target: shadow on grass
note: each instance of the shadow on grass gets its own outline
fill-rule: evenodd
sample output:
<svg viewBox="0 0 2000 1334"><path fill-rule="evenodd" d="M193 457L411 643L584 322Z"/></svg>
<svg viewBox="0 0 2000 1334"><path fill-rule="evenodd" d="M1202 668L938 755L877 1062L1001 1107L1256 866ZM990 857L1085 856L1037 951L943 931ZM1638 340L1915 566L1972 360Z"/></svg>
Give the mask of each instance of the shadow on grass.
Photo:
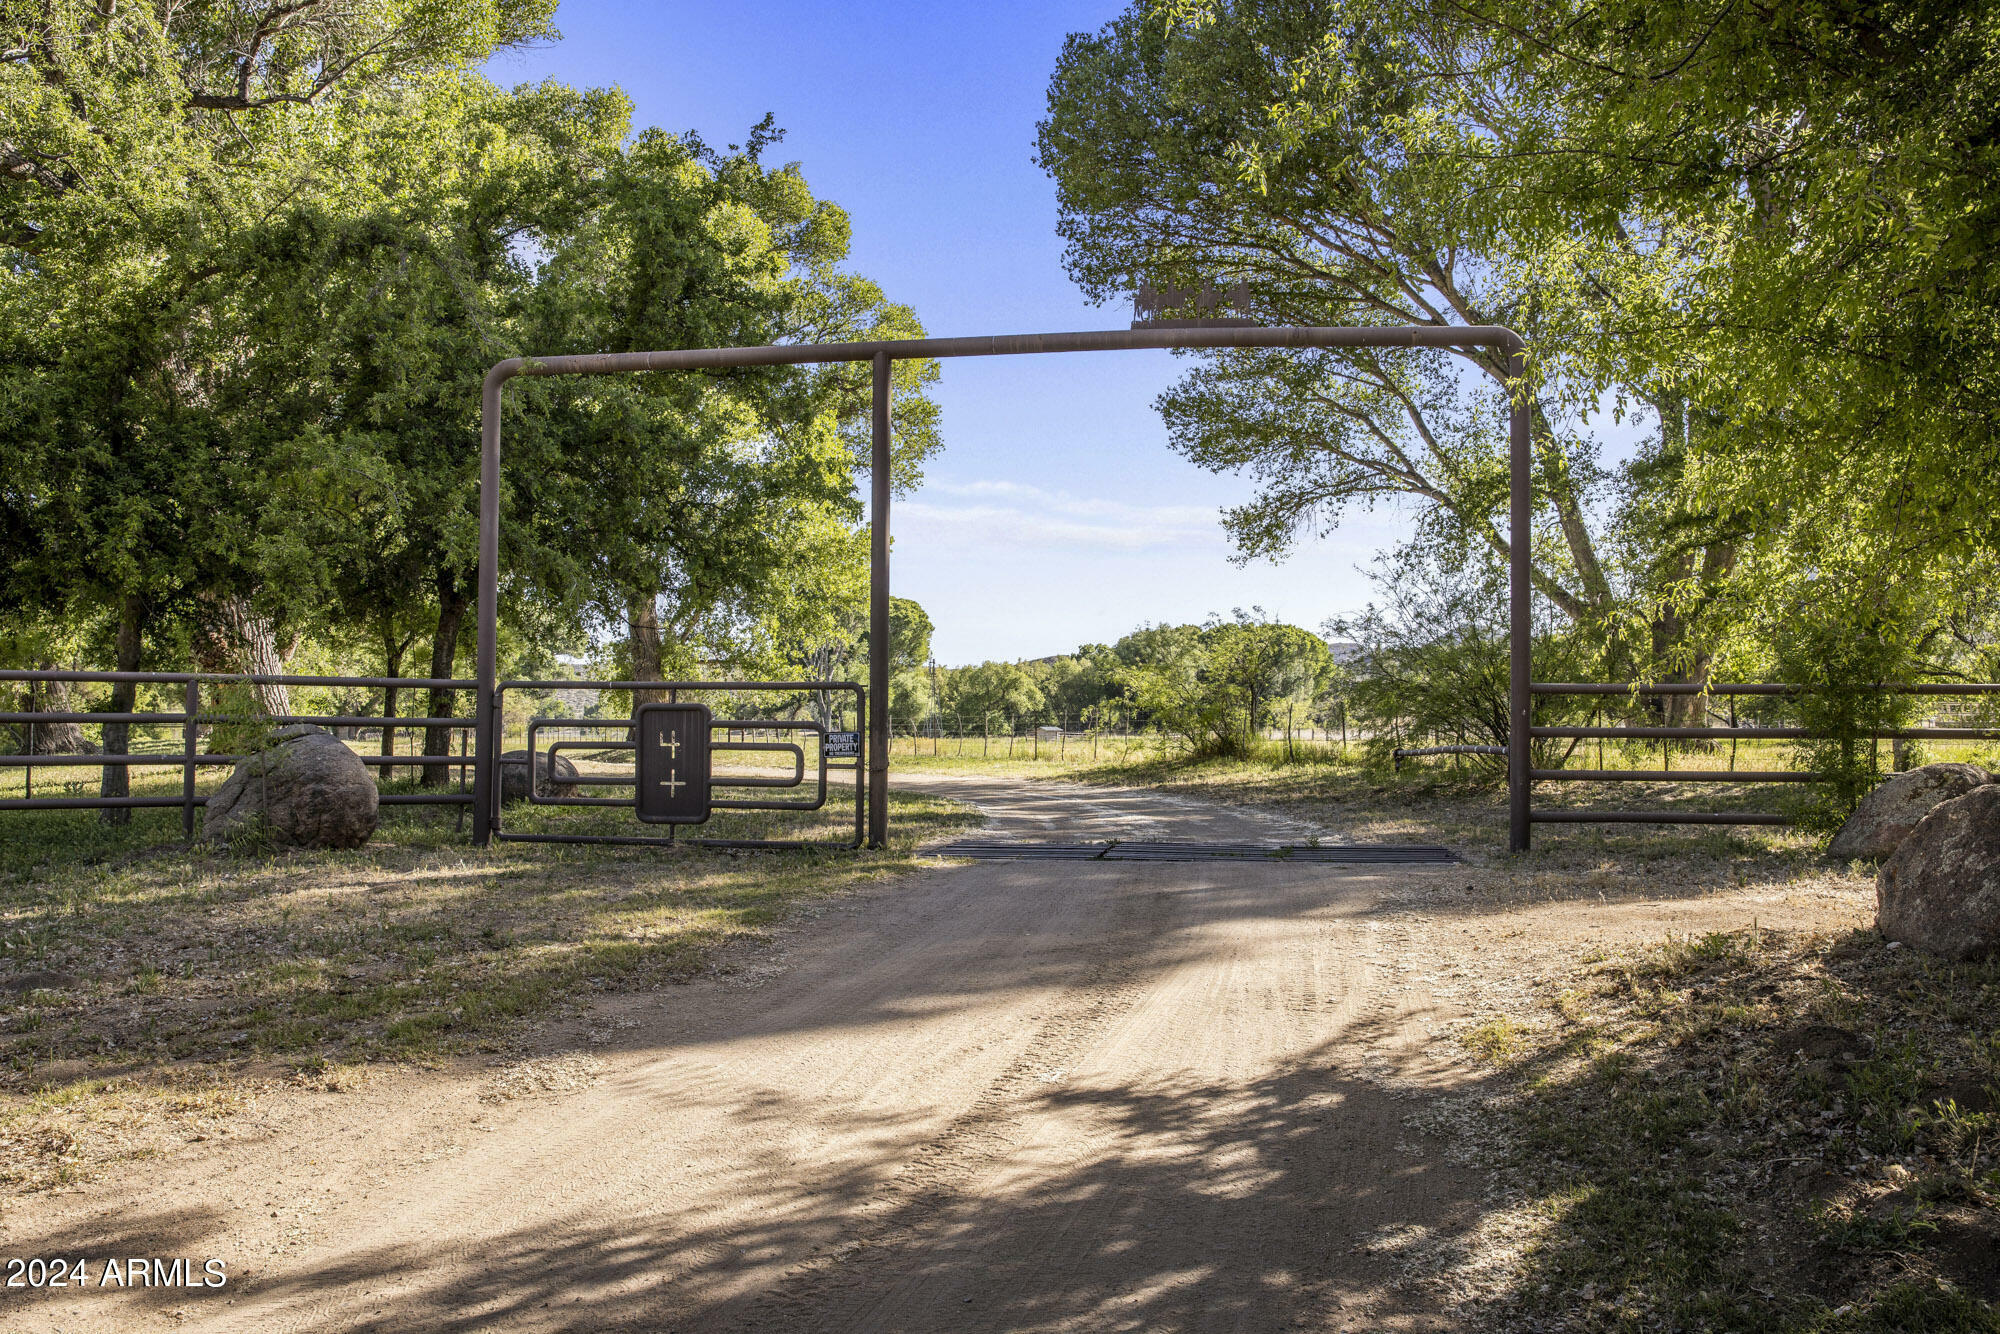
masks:
<svg viewBox="0 0 2000 1334"><path fill-rule="evenodd" d="M1598 965L1590 981L1562 997L1558 1030L1508 1069L1513 1092L1479 1114L1505 1128L1505 1175L1547 1225L1502 1309L1520 1324L1560 1330L1906 1331L1910 1334L2000 1330L2000 1169L1999 1052L1992 1023L2000 997L2000 962L1963 966L1887 949L1871 932L1834 940L1745 932L1682 940ZM1513 1045L1481 1030L1490 1052Z"/></svg>
<svg viewBox="0 0 2000 1334"><path fill-rule="evenodd" d="M34 812L19 817L0 866L0 1130L30 1135L33 1151L0 1170L11 1185L52 1185L77 1170L90 1102L151 1085L174 1101L191 1062L216 1075L271 1062L316 1072L328 1066L382 1058L417 1059L501 1043L516 1025L576 996L682 982L704 970L719 947L760 937L797 905L917 868L917 844L970 827L977 817L945 800L897 796L894 845L884 852L736 854L584 845L503 845L480 853L463 845L451 812L390 807L375 844L356 851L253 856L159 843L163 819L104 826L92 812Z"/></svg>

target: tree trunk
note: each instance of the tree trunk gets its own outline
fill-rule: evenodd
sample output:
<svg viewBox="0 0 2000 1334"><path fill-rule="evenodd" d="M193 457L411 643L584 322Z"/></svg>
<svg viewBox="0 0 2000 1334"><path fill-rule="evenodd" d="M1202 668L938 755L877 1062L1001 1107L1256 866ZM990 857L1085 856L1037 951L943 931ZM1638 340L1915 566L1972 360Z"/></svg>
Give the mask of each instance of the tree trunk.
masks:
<svg viewBox="0 0 2000 1334"><path fill-rule="evenodd" d="M455 679L457 643L469 605L468 582L449 574L441 574L437 581L439 617L431 655L430 676L434 679ZM449 756L453 729L444 726L425 727L424 755L429 756ZM456 690L434 687L429 690L428 717L455 717ZM421 783L426 788L447 787L451 780L451 766L439 763L423 765Z"/></svg>
<svg viewBox="0 0 2000 1334"><path fill-rule="evenodd" d="M646 590L628 594L629 626L629 653L633 681L652 681L662 679L663 673L664 644L656 591ZM661 690L633 691L632 702L634 714L642 704L663 700L666 696Z"/></svg>
<svg viewBox="0 0 2000 1334"><path fill-rule="evenodd" d="M1553 430L1537 400L1531 410L1531 441L1541 461L1540 474L1546 497L1557 516L1563 537L1582 587L1583 596L1595 613L1604 613L1611 600L1611 589L1599 558L1565 455L1558 445Z"/></svg>
<svg viewBox="0 0 2000 1334"><path fill-rule="evenodd" d="M829 678L835 645L830 641L821 645L805 655L805 668L810 679L823 681ZM807 705L811 718L823 728L834 730L833 711L829 691L813 691L808 694Z"/></svg>
<svg viewBox="0 0 2000 1334"><path fill-rule="evenodd" d="M121 601L116 642L116 671L139 672L145 604L137 595L129 594ZM107 755L125 755L129 753L130 725L124 721L102 724L103 752ZM129 795L129 770L122 766L105 766L101 771L100 795L120 799ZM108 712L125 713L133 712L136 696L136 684L126 681L113 683ZM100 818L107 824L122 825L131 822L131 809L123 807L100 809Z"/></svg>
<svg viewBox="0 0 2000 1334"><path fill-rule="evenodd" d="M1681 660L1685 623L1679 607L1671 602L1662 602L1650 622L1652 672L1661 684L1680 684L1688 681L1688 674ZM1670 695L1656 697L1657 705L1654 711L1664 725L1687 726L1697 701L1689 696ZM1663 582L1670 587L1682 584L1693 573L1694 559L1692 552L1684 552L1668 558L1662 571Z"/></svg>
<svg viewBox="0 0 2000 1334"><path fill-rule="evenodd" d="M391 678L400 677L403 655L410 642L408 638L398 641L391 623L383 631L385 676ZM399 687L387 686L384 690L383 717L397 718ZM380 755L389 756L395 754L396 728L385 724L381 730ZM380 784L394 782L395 766L384 766L380 771Z"/></svg>
<svg viewBox="0 0 2000 1334"><path fill-rule="evenodd" d="M245 595L205 595L192 643L194 665L199 672L232 675L281 675L285 669L270 619L256 613ZM240 754L260 743L269 725L267 720L291 713L288 687L280 684L221 683L209 685L210 710L226 717L211 728L209 752L217 754Z"/></svg>
<svg viewBox="0 0 2000 1334"><path fill-rule="evenodd" d="M21 725L20 752L29 755L59 755L83 753L84 741L81 725L75 722L38 722ZM73 711L73 683L60 681L44 681L23 692L19 707L28 712L64 713ZM40 670L55 670L55 663L42 663Z"/></svg>
<svg viewBox="0 0 2000 1334"><path fill-rule="evenodd" d="M1605 613L1611 601L1611 589L1595 547L1581 500L1551 425L1538 399L1529 399L1531 456L1538 462L1537 476L1542 498L1552 507L1581 585L1580 596L1561 596L1554 580L1531 566L1531 577L1539 588L1576 621ZM1512 394L1506 356L1497 353L1480 364L1504 390ZM1499 541L1496 533L1488 541Z"/></svg>

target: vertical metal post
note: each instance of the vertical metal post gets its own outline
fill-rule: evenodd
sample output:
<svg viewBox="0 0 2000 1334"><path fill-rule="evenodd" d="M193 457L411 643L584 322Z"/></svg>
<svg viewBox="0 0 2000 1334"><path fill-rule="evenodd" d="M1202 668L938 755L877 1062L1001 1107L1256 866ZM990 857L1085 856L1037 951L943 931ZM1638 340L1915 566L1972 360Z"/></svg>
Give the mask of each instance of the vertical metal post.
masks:
<svg viewBox="0 0 2000 1334"><path fill-rule="evenodd" d="M865 824L865 795L867 776L863 761L857 757L854 765L855 779L855 847L865 846L867 840ZM866 697L856 697L856 732L865 734L868 729L868 717Z"/></svg>
<svg viewBox="0 0 2000 1334"><path fill-rule="evenodd" d="M872 358L871 551L870 605L870 672L869 691L873 706L869 730L869 844L874 847L886 847L889 758L889 691L891 646L889 582L891 474L890 425L890 358L886 351L877 351Z"/></svg>
<svg viewBox="0 0 2000 1334"><path fill-rule="evenodd" d="M1509 526L1510 722L1508 741L1509 852L1522 853L1530 849L1530 780L1532 707L1531 676L1532 621L1531 610L1532 474L1525 348L1518 340L1509 348L1508 367L1510 406L1510 522Z"/></svg>
<svg viewBox="0 0 2000 1334"><path fill-rule="evenodd" d="M183 767L183 818L184 838L191 844L194 837L196 733L196 716L199 711L199 679L191 676L185 684L184 698Z"/></svg>
<svg viewBox="0 0 2000 1334"><path fill-rule="evenodd" d="M476 846L488 846L492 833L499 747L496 724L497 648L497 579L499 531L501 392L512 371L496 365L485 377L482 390L482 436L477 584L478 643L476 664L475 739L472 843Z"/></svg>
<svg viewBox="0 0 2000 1334"><path fill-rule="evenodd" d="M36 725L31 719L26 728L27 744L26 751L27 757L31 762L23 768L24 782L24 796L28 799L33 799L33 778L34 766L32 761L37 753L36 740L37 740ZM37 681L30 679L28 693L29 697L28 706L30 714L39 712Z"/></svg>

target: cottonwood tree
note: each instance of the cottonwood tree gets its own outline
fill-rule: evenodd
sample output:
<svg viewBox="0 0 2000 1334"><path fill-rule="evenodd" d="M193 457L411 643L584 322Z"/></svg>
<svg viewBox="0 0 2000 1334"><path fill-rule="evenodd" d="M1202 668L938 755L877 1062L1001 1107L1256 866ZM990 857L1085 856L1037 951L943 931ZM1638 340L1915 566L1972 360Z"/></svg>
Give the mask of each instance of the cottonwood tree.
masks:
<svg viewBox="0 0 2000 1334"><path fill-rule="evenodd" d="M1326 118L1368 85L1355 79L1361 30L1385 34L1396 83L1426 107L1422 117L1392 116L1393 162L1466 181L1465 206L1510 285L1528 295L1538 347L1560 346L1574 377L1651 405L1662 427L1630 475L1619 524L1627 581L1649 615L1654 660L1702 677L1710 651L1769 664L1795 620L1768 609L1838 599L1854 624L1916 623L1892 636L1915 655L1999 540L1995 308L1990 272L2000 193L1993 190L2000 58L1983 8L1915 0L1880 5L1699 3L1665 8L1635 0L1570 0L1552 5L1501 0L1363 0L1337 6L1169 0L1148 10L1163 32L1229 31L1274 13L1328 39L1293 46L1288 82L1227 150L1239 179L1260 180L1317 147Z"/></svg>
<svg viewBox="0 0 2000 1334"><path fill-rule="evenodd" d="M1460 29L1474 31L1519 99L1520 133L1482 150L1533 190L1515 225L1552 274L1594 272L1618 298L1615 318L1590 325L1586 310L1572 313L1611 373L1664 386L1709 418L1689 439L1684 487L1704 503L1748 514L1768 547L1781 538L1801 576L1840 556L1836 531L1890 559L1915 545L1960 562L2000 544L2000 346L2000 303L1989 280L2000 216L1993 172L2000 158L2000 51L1983 7L1915 0L1859 7L1816 0L1785 6L1706 0L1665 10L1633 0L1575 0L1551 5L1478 0L1453 8Z"/></svg>
<svg viewBox="0 0 2000 1334"><path fill-rule="evenodd" d="M630 114L623 96L547 85L506 91L467 76L418 97L395 98L395 131L371 136L349 197L321 206L301 202L269 225L270 278L249 329L257 338L256 403L265 422L265 475L298 498L260 530L268 568L282 570L286 587L323 589L333 614L369 620L385 647L384 671L395 676L421 622L432 678L455 678L469 641L476 585L480 383L491 364L535 349L529 314L539 278L533 256L575 228L616 157ZM504 483L509 503L503 533L504 615L524 624L563 606L569 549L559 518L537 499L569 461L560 446L528 423L509 437ZM431 717L454 714L457 692L433 687L425 707ZM425 754L447 753L450 729L425 729ZM446 765L424 766L426 784L447 782Z"/></svg>
<svg viewBox="0 0 2000 1334"><path fill-rule="evenodd" d="M604 622L617 629L635 679L656 680L696 664L700 626L731 618L755 620L796 584L801 563L834 560L853 572L862 548L825 531L830 522L853 530L863 517L855 483L866 460L867 369L847 365L698 374L663 374L530 384L521 395L570 464L548 495L580 551L570 577ZM625 351L922 336L912 311L887 301L872 283L836 268L849 247L845 213L812 196L797 166L767 167L760 158L777 136L766 123L743 148L717 155L696 140L647 131L620 154L586 220L554 246L539 275L535 345L543 351ZM907 487L936 443L935 412L923 392L935 368L903 363L894 386L896 483ZM852 580L829 573L807 583Z"/></svg>
<svg viewBox="0 0 2000 1334"><path fill-rule="evenodd" d="M268 578L247 521L270 501L263 468L229 413L230 387L246 360L237 320L256 296L254 243L268 217L301 198L338 196L373 93L409 87L549 33L547 0L441 0L403 5L193 3L173 6L14 2L0 6L0 321L0 400L9 406L0 429L0 553L9 594L73 613L107 607L117 619L115 666L139 668L148 628L168 616L195 621L212 665L269 670L284 636ZM105 793L125 792L124 770L105 769ZM132 688L114 687L112 708L130 708ZM271 713L288 707L280 691L260 699ZM106 749L122 750L121 727L106 728Z"/></svg>
<svg viewBox="0 0 2000 1334"><path fill-rule="evenodd" d="M1141 2L1099 32L1069 37L1052 80L1038 157L1057 183L1070 273L1091 297L1108 298L1144 278L1160 283L1223 279L1247 283L1257 316L1276 324L1513 325L1535 340L1535 293L1510 283L1500 240L1478 199L1479 173L1412 153L1410 131L1440 113L1431 88L1406 79L1399 33L1321 3L1216 6L1205 23L1169 22L1163 7ZM1423 524L1506 557L1504 397L1525 392L1533 412L1537 508L1549 536L1532 552L1535 587L1576 620L1604 617L1613 608L1613 575L1590 509L1600 475L1592 441L1577 430L1578 409L1595 402L1594 385L1573 384L1560 349L1537 343L1536 375L1517 385L1500 350L1462 346L1446 354L1361 350L1216 352L1161 400L1175 448L1212 470L1248 470L1261 484L1256 498L1227 517L1243 556L1280 555L1302 533L1325 531L1354 509L1394 498L1414 501ZM1293 98L1295 68L1310 56L1338 64L1326 96L1285 126L1281 152L1266 144L1272 108Z"/></svg>
<svg viewBox="0 0 2000 1334"><path fill-rule="evenodd" d="M1030 720L1038 716L1046 705L1046 698L1032 674L1021 664L989 661L981 664L955 669L945 679L950 709L961 719L987 732L996 718L1011 728L1017 720Z"/></svg>

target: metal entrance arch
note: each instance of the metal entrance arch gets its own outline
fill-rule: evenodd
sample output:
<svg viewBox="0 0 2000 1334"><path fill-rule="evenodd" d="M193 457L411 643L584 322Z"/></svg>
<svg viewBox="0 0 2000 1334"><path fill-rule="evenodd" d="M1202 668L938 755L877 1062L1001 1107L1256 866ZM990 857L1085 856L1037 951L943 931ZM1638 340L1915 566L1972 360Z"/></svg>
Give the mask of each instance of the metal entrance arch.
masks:
<svg viewBox="0 0 2000 1334"><path fill-rule="evenodd" d="M518 358L501 361L487 373L483 386L477 617L478 630L473 842L482 847L491 841L498 817L497 611L502 391L515 376L596 375L866 361L872 366L870 673L866 748L868 843L879 848L887 840L890 454L890 368L893 361L1097 351L1256 347L1279 348L1497 348L1508 354L1509 378L1518 384L1525 372L1525 340L1504 326L1415 327L1184 327L1166 323L1133 329L983 337ZM1530 461L1528 403L1518 391L1510 397L1510 622L1512 633L1509 765L1511 842L1517 851L1526 848L1529 685L1527 646Z"/></svg>

